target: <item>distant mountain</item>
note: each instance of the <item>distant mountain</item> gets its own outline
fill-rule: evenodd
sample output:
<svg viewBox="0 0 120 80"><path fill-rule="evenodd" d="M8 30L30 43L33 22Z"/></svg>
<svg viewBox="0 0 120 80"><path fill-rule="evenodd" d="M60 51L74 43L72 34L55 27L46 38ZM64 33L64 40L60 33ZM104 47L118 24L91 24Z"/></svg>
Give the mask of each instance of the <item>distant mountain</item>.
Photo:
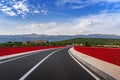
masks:
<svg viewBox="0 0 120 80"><path fill-rule="evenodd" d="M120 39L120 35L110 34L90 34L86 35L78 35L78 38L107 38L116 39Z"/></svg>
<svg viewBox="0 0 120 80"><path fill-rule="evenodd" d="M70 39L77 37L76 36L62 35L45 35L31 34L25 34L21 35L0 35L0 43L11 41L15 42L16 41L23 41L21 42L32 40L40 40L53 41L58 41Z"/></svg>
<svg viewBox="0 0 120 80"><path fill-rule="evenodd" d="M96 34L82 35L48 35L40 34L42 35L36 34L32 33L34 34L30 34L16 35L0 35L0 43L11 41L14 41L12 42L17 41L22 41L22 42L30 40L41 40L54 41L58 41L71 39L76 38L109 38L116 39L120 39L120 35L116 35L102 34Z"/></svg>

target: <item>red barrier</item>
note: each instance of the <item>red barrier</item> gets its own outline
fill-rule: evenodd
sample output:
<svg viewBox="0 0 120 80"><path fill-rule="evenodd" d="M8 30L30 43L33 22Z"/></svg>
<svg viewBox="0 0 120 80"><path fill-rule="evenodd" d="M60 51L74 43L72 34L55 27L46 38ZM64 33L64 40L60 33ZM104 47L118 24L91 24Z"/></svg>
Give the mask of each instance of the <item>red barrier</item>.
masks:
<svg viewBox="0 0 120 80"><path fill-rule="evenodd" d="M120 48L105 48L91 47L84 47L78 46L74 46L74 49L85 54L89 55L102 60L115 64L120 66Z"/></svg>
<svg viewBox="0 0 120 80"><path fill-rule="evenodd" d="M36 47L21 47L7 48L0 48L0 56L2 56L7 55L20 53L25 52L37 50L45 49L52 48L57 48L62 46L38 46Z"/></svg>

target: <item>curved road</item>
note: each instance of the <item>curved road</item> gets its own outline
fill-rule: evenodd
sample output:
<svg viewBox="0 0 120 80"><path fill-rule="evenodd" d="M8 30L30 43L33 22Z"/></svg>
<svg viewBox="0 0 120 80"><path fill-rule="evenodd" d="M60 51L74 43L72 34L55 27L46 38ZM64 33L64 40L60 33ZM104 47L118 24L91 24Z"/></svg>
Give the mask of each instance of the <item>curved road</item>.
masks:
<svg viewBox="0 0 120 80"><path fill-rule="evenodd" d="M32 53L25 55L15 57L3 60L0 63L0 80L95 80L95 78L94 78L85 70L69 55L68 50L70 48L58 48L60 49L55 49L43 51L39 51L39 52Z"/></svg>

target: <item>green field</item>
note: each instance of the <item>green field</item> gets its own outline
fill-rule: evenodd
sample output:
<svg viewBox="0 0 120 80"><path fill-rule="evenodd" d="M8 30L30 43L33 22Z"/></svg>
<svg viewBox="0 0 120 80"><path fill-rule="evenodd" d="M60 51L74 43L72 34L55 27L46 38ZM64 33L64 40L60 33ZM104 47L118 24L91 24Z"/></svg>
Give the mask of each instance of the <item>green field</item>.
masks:
<svg viewBox="0 0 120 80"><path fill-rule="evenodd" d="M120 46L120 39L113 39L99 38L76 38L68 40L67 40L56 42L57 43L62 44L66 44L64 45L71 44L69 45L73 44L87 46L98 46L102 45L100 46L105 45L116 45Z"/></svg>
<svg viewBox="0 0 120 80"><path fill-rule="evenodd" d="M88 46L92 46L105 47L119 47L120 45L120 39L114 39L100 38L73 38L75 39L71 39L62 41L50 42L48 41L44 43L35 43L31 42L33 43L29 42L26 43L22 42L12 42L2 43L1 42L0 47L14 47L29 46L59 46L74 45Z"/></svg>

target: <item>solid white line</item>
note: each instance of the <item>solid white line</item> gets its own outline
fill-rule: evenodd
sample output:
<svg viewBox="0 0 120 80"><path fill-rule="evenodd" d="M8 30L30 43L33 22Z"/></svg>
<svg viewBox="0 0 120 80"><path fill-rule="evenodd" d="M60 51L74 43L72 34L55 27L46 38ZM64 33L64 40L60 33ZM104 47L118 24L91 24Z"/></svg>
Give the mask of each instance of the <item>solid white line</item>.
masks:
<svg viewBox="0 0 120 80"><path fill-rule="evenodd" d="M51 53L43 59L32 68L19 79L20 80L25 80L25 78L27 78L37 67L41 64L48 58L52 55L62 49L58 49L60 50L57 50Z"/></svg>
<svg viewBox="0 0 120 80"><path fill-rule="evenodd" d="M37 52L40 51L51 50L56 49L58 48L50 48L46 49L43 49L31 51L25 52L14 54L4 56L0 56L0 60L2 60L10 58L15 57L26 54L31 53ZM61 47L60 46L60 48L61 48Z"/></svg>
<svg viewBox="0 0 120 80"><path fill-rule="evenodd" d="M23 54L22 56L18 57L17 56L14 58L3 61L0 62L0 64L1 64L11 61L25 57L37 54L39 53L34 53L32 52L44 51L46 50L38 50L36 51L32 51L28 54L27 55ZM53 49L49 49L47 50L51 50ZM26 53L27 53L27 52L26 51Z"/></svg>
<svg viewBox="0 0 120 80"><path fill-rule="evenodd" d="M13 58L8 60L2 61L0 63L1 64L11 61L22 58L28 56L33 55L38 53L34 53L32 54L24 55L19 57Z"/></svg>
<svg viewBox="0 0 120 80"><path fill-rule="evenodd" d="M73 54L72 56L70 51L68 51L69 55L82 67L84 69L92 76L97 80L101 80L99 78L88 69L75 58L74 59Z"/></svg>

